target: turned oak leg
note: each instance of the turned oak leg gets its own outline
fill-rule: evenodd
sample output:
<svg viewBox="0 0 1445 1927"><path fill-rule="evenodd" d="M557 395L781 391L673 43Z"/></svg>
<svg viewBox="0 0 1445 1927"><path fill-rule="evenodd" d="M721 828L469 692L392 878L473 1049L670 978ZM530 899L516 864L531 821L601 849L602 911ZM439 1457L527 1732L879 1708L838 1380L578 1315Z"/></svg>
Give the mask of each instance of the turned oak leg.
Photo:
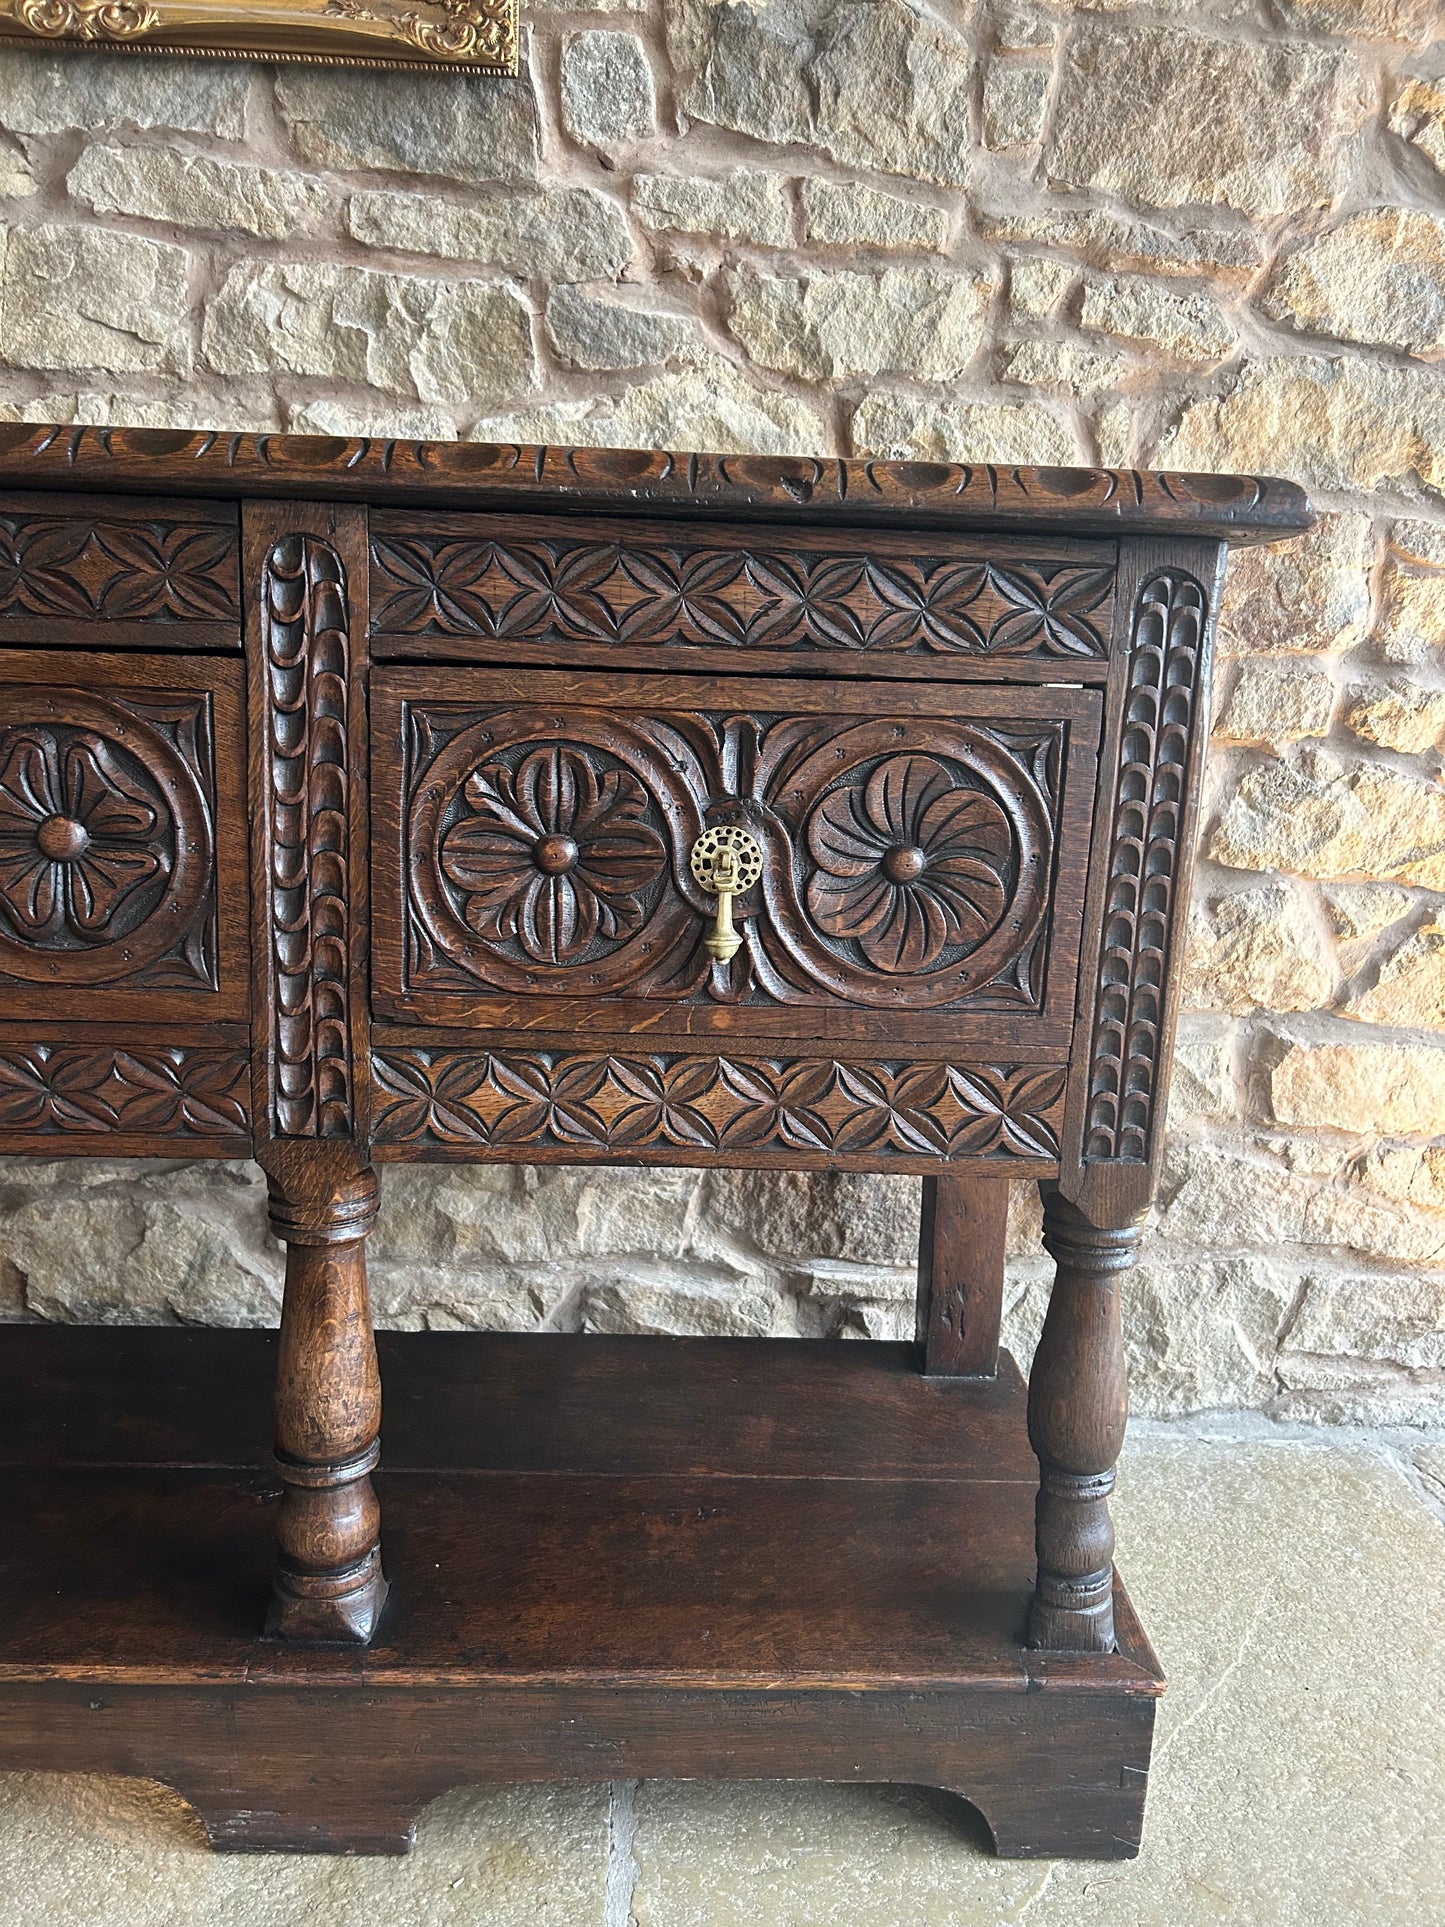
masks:
<svg viewBox="0 0 1445 1927"><path fill-rule="evenodd" d="M1056 1262L1055 1284L1030 1379L1028 1413L1029 1435L1041 1469L1036 1514L1037 1584L1027 1632L1030 1646L1057 1651L1112 1651L1115 1644L1112 1596L1113 1530L1108 1507L1127 1418L1127 1387L1120 1314L1120 1277L1135 1264L1142 1224L1099 1230L1055 1190L1044 1187L1044 1245Z"/></svg>
<svg viewBox="0 0 1445 1927"><path fill-rule="evenodd" d="M320 1145L269 1170L271 1226L288 1247L275 1402L275 1450L284 1491L278 1520L275 1574L267 1631L290 1639L366 1643L373 1634L387 1591L380 1564L379 1509L370 1476L379 1456L380 1386L367 1289L364 1242L377 1213L377 1182L371 1168L339 1167Z"/></svg>
<svg viewBox="0 0 1445 1927"><path fill-rule="evenodd" d="M997 1368L1005 1258L1005 1239L1009 1192L1008 1181L977 1179L945 1174L923 1180L916 1329L925 1376L993 1376Z"/></svg>

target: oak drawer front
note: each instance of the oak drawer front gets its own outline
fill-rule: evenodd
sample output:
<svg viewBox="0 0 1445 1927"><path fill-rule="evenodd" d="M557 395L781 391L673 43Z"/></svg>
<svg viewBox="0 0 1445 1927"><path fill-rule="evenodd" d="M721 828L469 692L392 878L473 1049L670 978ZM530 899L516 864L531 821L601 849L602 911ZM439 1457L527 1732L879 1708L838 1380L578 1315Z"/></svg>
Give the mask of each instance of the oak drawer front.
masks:
<svg viewBox="0 0 1445 1927"><path fill-rule="evenodd" d="M63 657L44 651L0 651L0 1004L5 1019L73 1027L118 1020L204 1029L219 1020L244 1019L248 1008L248 904L242 666L238 661L143 655Z"/></svg>
<svg viewBox="0 0 1445 1927"><path fill-rule="evenodd" d="M1100 698L1077 687L1015 690L392 667L373 674L373 996L378 1015L405 1021L764 1038L988 1040L1066 1047L1072 1015ZM757 841L762 875L733 905L741 946L729 963L715 962L704 943L719 908L690 868L697 840L717 825L741 826Z"/></svg>
<svg viewBox="0 0 1445 1927"><path fill-rule="evenodd" d="M555 661L564 646L568 662L648 669L675 668L900 677L1102 681L1107 668L1116 544L1063 538L897 536L830 531L457 514L374 511L370 518L370 625L375 660Z"/></svg>
<svg viewBox="0 0 1445 1927"><path fill-rule="evenodd" d="M235 503L33 494L0 494L0 643L108 650L121 649L241 652L242 644L238 511Z"/></svg>

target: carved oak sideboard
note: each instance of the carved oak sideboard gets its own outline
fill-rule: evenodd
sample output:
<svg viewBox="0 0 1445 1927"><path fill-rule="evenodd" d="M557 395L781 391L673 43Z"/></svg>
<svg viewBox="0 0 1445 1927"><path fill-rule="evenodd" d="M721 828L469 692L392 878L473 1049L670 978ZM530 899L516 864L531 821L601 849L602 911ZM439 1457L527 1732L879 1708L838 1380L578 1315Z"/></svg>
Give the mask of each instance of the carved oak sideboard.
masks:
<svg viewBox="0 0 1445 1927"><path fill-rule="evenodd" d="M280 1333L8 1326L3 1335L4 1584L0 1591L0 1766L147 1774L182 1791L219 1847L402 1851L424 1802L461 1781L678 1775L913 1781L963 1793L1005 1854L1129 1855L1138 1845L1159 1669L1113 1570L1108 1501L1126 1413L1119 1297L1156 1175L1208 701L1210 637L1227 544L1278 539L1311 524L1296 488L1258 479L0 426L0 1151L45 1156L258 1159L287 1269ZM363 1257L382 1163L441 1159L903 1172L924 1178L917 1339L912 1345L447 1333L372 1336ZM1057 1276L1029 1391L998 1343L1006 1195L1018 1179L1040 1180Z"/></svg>

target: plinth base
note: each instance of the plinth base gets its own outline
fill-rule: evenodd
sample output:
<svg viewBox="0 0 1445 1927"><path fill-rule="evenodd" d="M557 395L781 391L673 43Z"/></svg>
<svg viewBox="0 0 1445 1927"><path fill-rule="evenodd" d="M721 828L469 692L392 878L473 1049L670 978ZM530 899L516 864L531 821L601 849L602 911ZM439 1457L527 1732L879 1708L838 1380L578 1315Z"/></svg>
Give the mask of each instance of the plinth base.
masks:
<svg viewBox="0 0 1445 1927"><path fill-rule="evenodd" d="M889 1781L946 1787L979 1808L1002 1855L1129 1857L1137 1851L1160 1670L1118 1582L1116 1654L1048 1656L1022 1645L1031 1585L1035 1465L1026 1443L1023 1382L1007 1358L996 1381L923 1379L908 1346L773 1341L381 1334L385 1413L380 1491L390 1598L370 1647L307 1647L263 1637L278 1486L265 1458L275 1339L271 1333L11 1327L0 1336L3 1590L0 1594L0 1768L127 1773L166 1782L193 1804L218 1849L405 1852L425 1803L460 1783L656 1777Z"/></svg>

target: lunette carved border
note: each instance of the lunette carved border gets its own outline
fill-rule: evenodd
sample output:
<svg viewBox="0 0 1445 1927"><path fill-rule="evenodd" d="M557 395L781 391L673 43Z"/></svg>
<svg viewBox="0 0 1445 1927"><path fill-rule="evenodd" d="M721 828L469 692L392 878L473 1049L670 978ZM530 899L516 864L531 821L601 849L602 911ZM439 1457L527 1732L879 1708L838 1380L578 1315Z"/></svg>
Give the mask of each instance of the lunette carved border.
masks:
<svg viewBox="0 0 1445 1927"><path fill-rule="evenodd" d="M343 1139L354 1134L354 1081L349 1028L350 922L349 614L344 563L335 547L310 534L293 533L272 543L263 570L261 617L266 685L267 806L269 813L268 909L273 1008L272 1128L277 1136Z"/></svg>
<svg viewBox="0 0 1445 1927"><path fill-rule="evenodd" d="M332 500L460 499L467 507L538 505L550 514L560 506L791 516L822 510L839 522L915 522L932 527L1051 529L1076 535L1161 533L1242 542L1271 540L1313 526L1303 490L1277 478L1121 470L574 448L468 442L448 443L48 425L0 424L0 482L109 487L122 480L176 491L250 485L257 493L319 495Z"/></svg>
<svg viewBox="0 0 1445 1927"><path fill-rule="evenodd" d="M1179 568L1161 568L1147 575L1139 587L1133 614L1099 950L1082 1149L1083 1163L1149 1164L1153 1150L1167 999L1181 871L1187 870L1186 832L1189 781L1198 731L1206 727L1204 673L1209 618L1208 595L1197 579Z"/></svg>

